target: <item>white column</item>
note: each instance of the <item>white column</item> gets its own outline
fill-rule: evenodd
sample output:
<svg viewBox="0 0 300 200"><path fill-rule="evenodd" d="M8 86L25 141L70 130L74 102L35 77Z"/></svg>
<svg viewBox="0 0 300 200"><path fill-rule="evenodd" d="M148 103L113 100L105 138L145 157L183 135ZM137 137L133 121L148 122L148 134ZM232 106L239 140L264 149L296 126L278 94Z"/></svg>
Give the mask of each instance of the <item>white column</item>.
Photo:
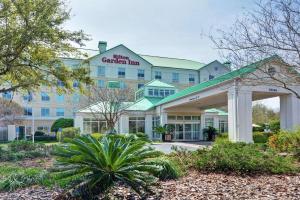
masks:
<svg viewBox="0 0 300 200"><path fill-rule="evenodd" d="M83 131L83 116L77 115L75 115L74 122L74 126L75 128L79 128L80 129L80 133L83 134L84 134Z"/></svg>
<svg viewBox="0 0 300 200"><path fill-rule="evenodd" d="M15 140L16 136L16 129L15 125L8 125L8 141L11 141Z"/></svg>
<svg viewBox="0 0 300 200"><path fill-rule="evenodd" d="M120 128L119 133L126 134L130 133L129 132L129 116L126 114L124 114L120 116L119 123Z"/></svg>
<svg viewBox="0 0 300 200"><path fill-rule="evenodd" d="M288 95L280 96L280 128L283 129L290 130L300 125L300 101L295 95L292 94Z"/></svg>
<svg viewBox="0 0 300 200"><path fill-rule="evenodd" d="M251 143L253 142L252 131L252 92L250 91L245 91L232 88L234 89L229 90L228 93L228 122L229 136L229 140L235 142L242 142Z"/></svg>
<svg viewBox="0 0 300 200"><path fill-rule="evenodd" d="M160 115L160 125L163 126L166 124L167 124L167 113L163 112L161 112Z"/></svg>
<svg viewBox="0 0 300 200"><path fill-rule="evenodd" d="M204 140L203 134L203 130L205 127L205 113L204 111L202 115L201 113L201 125L200 130L201 128L200 132L201 132L200 136L200 140Z"/></svg>
<svg viewBox="0 0 300 200"><path fill-rule="evenodd" d="M153 138L152 135L153 137L152 130L153 132L152 121L152 115L146 115L145 118L145 132L151 140Z"/></svg>

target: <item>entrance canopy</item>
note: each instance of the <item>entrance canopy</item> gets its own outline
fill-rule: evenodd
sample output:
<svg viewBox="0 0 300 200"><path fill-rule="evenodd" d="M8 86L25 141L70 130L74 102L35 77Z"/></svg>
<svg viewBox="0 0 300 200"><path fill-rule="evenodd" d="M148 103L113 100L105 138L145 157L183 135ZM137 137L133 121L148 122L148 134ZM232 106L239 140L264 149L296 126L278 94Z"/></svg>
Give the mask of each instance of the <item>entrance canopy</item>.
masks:
<svg viewBox="0 0 300 200"><path fill-rule="evenodd" d="M218 77L212 80L190 87L164 99L157 104L156 111L162 116L169 113L183 111L188 112L199 111L211 108L215 108L223 106L228 106L229 139L233 141L252 142L252 101L280 96L280 107L281 128L286 129L291 129L300 124L300 100L289 90L282 87L271 78L266 76L261 69L267 67L267 71L281 72L285 71L288 77L288 70L281 70L282 67L287 68L287 65L277 65L276 63L282 60L277 56L273 56ZM300 91L300 85L294 84L291 86L296 91Z"/></svg>

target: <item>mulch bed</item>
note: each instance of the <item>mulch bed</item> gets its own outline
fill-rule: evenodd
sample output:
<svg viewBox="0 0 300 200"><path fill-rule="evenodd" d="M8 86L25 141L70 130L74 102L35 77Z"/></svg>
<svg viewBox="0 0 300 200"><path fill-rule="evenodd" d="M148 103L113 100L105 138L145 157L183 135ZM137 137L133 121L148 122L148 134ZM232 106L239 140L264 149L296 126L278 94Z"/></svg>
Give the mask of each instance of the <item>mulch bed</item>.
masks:
<svg viewBox="0 0 300 200"><path fill-rule="evenodd" d="M205 174L193 171L186 176L175 181L169 181L161 182L159 186L155 189L155 194L144 199L180 200L205 199L257 199L261 200L278 199L282 199L286 200L293 199L300 199L300 174L296 176L282 175L271 175L243 176L219 174ZM61 191L57 189L55 191L40 187L32 187L30 188L22 189L9 193L0 193L0 199L13 200L25 200L38 199L42 200L51 199L58 195ZM112 199L140 199L137 195L133 193L127 188L121 186L114 189L112 193Z"/></svg>

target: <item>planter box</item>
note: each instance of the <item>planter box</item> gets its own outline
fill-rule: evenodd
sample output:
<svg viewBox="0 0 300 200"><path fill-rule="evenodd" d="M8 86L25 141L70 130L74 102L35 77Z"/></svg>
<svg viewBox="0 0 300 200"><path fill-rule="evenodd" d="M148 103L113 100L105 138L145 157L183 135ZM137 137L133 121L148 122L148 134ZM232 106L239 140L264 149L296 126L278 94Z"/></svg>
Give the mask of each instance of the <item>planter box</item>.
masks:
<svg viewBox="0 0 300 200"><path fill-rule="evenodd" d="M172 135L170 134L165 134L165 141L172 141Z"/></svg>

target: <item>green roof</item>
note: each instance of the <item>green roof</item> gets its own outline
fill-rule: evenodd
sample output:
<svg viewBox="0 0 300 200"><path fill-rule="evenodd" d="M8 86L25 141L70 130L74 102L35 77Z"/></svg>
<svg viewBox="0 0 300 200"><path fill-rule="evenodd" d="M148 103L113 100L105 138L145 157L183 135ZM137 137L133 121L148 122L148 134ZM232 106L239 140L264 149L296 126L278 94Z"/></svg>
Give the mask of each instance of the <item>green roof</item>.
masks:
<svg viewBox="0 0 300 200"><path fill-rule="evenodd" d="M276 58L279 59L281 58L276 55L275 55L251 64L236 70L230 72L213 79L187 88L179 92L169 96L157 103L157 105L159 105L172 101L176 99L181 98L194 93L219 84L226 81L232 80L236 78L241 77L253 72L259 67L263 64L272 60Z"/></svg>
<svg viewBox="0 0 300 200"><path fill-rule="evenodd" d="M219 115L228 115L228 113L222 110L217 109L213 108L211 109L207 109L206 108L205 113L217 113Z"/></svg>
<svg viewBox="0 0 300 200"><path fill-rule="evenodd" d="M150 109L154 107L156 103L157 103L163 98L151 97L144 97L140 99L131 105L127 108L125 109L128 111L145 111Z"/></svg>
<svg viewBox="0 0 300 200"><path fill-rule="evenodd" d="M162 67L166 67L182 69L186 69L197 70L201 68L206 65L206 64L195 61L184 59L172 58L155 56L145 55L138 55L140 56L145 60L150 63L154 66Z"/></svg>
<svg viewBox="0 0 300 200"><path fill-rule="evenodd" d="M164 87L171 88L175 88L175 86L168 84L158 80L153 80L151 81L146 84L145 85L145 86L152 87Z"/></svg>

